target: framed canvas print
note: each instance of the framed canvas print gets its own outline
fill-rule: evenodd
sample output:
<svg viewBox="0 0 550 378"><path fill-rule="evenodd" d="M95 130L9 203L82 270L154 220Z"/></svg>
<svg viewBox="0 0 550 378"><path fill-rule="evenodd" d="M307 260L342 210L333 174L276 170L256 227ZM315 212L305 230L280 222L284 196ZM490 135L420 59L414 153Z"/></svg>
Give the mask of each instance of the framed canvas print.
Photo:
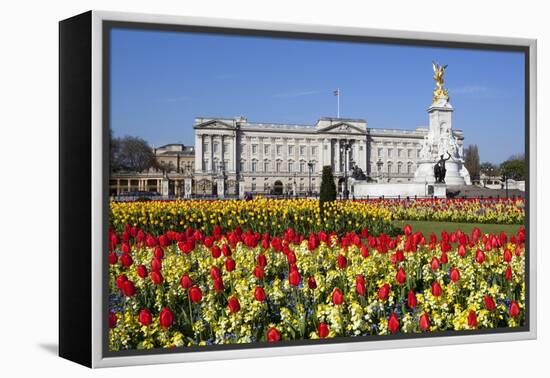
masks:
<svg viewBox="0 0 550 378"><path fill-rule="evenodd" d="M113 366L529 339L536 338L536 75L536 40L443 34L91 11L60 22L60 262L59 355L92 368Z"/></svg>

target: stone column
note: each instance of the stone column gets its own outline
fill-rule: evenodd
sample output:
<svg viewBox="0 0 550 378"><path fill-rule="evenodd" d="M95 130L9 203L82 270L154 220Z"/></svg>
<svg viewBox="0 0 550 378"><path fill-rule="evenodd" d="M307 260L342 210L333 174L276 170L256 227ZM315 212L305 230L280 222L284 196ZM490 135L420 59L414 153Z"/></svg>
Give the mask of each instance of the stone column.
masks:
<svg viewBox="0 0 550 378"><path fill-rule="evenodd" d="M209 135L210 149L210 165L209 169L212 173L214 170L214 145L213 141L214 141L213 135Z"/></svg>
<svg viewBox="0 0 550 378"><path fill-rule="evenodd" d="M335 139L335 170L334 168L335 173L339 173L340 171L340 160L341 156L340 145L340 141L339 139Z"/></svg>
<svg viewBox="0 0 550 378"><path fill-rule="evenodd" d="M203 162L204 158L203 153L203 136L200 134L195 134L195 169L197 172L201 172L204 168L203 167Z"/></svg>
<svg viewBox="0 0 550 378"><path fill-rule="evenodd" d="M236 167L237 161L236 163L237 157L237 132L235 131L231 142L232 154L231 168L232 172L236 172L237 171Z"/></svg>

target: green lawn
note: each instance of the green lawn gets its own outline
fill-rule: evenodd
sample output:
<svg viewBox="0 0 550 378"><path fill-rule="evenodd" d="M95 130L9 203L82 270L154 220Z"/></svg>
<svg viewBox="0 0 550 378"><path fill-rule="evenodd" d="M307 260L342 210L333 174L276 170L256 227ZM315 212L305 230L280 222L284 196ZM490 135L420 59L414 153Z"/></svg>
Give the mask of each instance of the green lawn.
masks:
<svg viewBox="0 0 550 378"><path fill-rule="evenodd" d="M521 225L490 224L463 223L449 222L419 221L393 221L396 226L401 228L407 224L411 225L413 231L422 231L425 235L429 235L432 232L436 233L439 237L441 231L445 230L449 232L460 229L464 232L469 234L476 226L480 229L482 233L499 233L502 231L506 232L507 234L516 233Z"/></svg>

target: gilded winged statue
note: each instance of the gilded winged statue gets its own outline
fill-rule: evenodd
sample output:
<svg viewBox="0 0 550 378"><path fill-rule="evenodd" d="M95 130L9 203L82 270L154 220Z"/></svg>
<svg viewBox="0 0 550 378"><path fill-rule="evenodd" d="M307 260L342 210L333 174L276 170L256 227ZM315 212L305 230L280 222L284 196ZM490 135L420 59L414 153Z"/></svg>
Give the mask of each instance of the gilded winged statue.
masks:
<svg viewBox="0 0 550 378"><path fill-rule="evenodd" d="M444 74L446 69L448 65L443 66L434 61L432 62L434 74L433 78L436 82L436 87L433 93L433 101L436 102L439 97L444 97L448 100L449 98L447 90L443 87L444 81Z"/></svg>

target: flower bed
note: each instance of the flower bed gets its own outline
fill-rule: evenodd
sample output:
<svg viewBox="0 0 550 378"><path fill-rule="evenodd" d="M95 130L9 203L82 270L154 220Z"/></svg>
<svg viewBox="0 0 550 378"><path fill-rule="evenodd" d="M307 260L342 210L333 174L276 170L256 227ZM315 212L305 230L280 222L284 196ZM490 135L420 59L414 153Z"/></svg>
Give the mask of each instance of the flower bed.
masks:
<svg viewBox="0 0 550 378"><path fill-rule="evenodd" d="M155 207L154 213L165 218L151 218L143 204L128 204L129 208L115 206L112 213L116 220L110 232L109 269L109 350L160 348L164 347L262 342L354 336L388 335L394 333L432 333L451 330L467 330L522 326L525 320L525 232L521 228L517 235L483 235L477 228L469 235L458 231L424 235L407 227L395 238L384 234L371 235L365 227L361 232L329 233L321 230L305 234L289 226L276 233L245 232L240 227L228 228L230 219L240 220L231 201L220 201L195 212L195 220L176 228L184 219L178 209L170 204L146 204ZM274 215L285 211L283 206L273 214L259 208L254 213L255 201L250 201L249 218L240 221L254 221L256 229L279 229L278 224L286 225L285 219ZM226 226L213 225L203 232L190 224L219 219ZM133 227L120 222L137 221ZM296 217L296 209L291 209L287 214ZM348 219L341 212L345 226ZM205 201L194 201L202 206Z"/></svg>

